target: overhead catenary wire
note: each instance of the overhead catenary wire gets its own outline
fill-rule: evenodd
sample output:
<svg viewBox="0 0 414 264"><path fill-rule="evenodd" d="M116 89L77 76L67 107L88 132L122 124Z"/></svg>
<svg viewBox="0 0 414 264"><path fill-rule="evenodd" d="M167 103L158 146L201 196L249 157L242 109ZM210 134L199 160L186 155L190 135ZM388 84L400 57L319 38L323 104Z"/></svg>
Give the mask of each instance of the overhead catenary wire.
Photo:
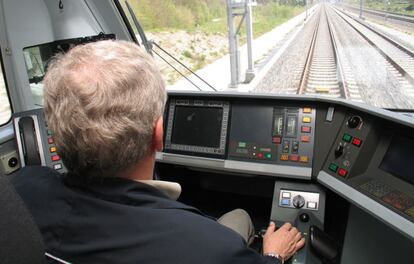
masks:
<svg viewBox="0 0 414 264"><path fill-rule="evenodd" d="M158 48L178 63L192 74L202 81L203 82L213 90L216 91L218 90L215 88L206 81L201 77L176 58L158 44L155 41L151 40L151 44L152 44ZM181 73L179 71L179 73L194 85L201 90L198 86L197 86ZM173 67L170 63L167 64L177 71L177 69ZM166 61L165 59L161 57L164 61ZM159 54L156 55L160 56ZM153 51L155 50L153 49L152 49Z"/></svg>
<svg viewBox="0 0 414 264"><path fill-rule="evenodd" d="M185 65L164 49L158 44L154 41L153 40L149 41L146 37L145 33L130 5L127 0L125 3L127 7L129 12L141 38L143 44L149 54L152 55L152 51L153 52L158 56L166 63L176 71L183 77L198 89L201 91L203 90L193 82L170 63L158 53L154 51L153 47L154 45L170 57L175 61L177 62L183 67L207 85L213 90L217 92L217 89L216 89L202 78ZM138 44L139 45L139 41L136 41Z"/></svg>
<svg viewBox="0 0 414 264"><path fill-rule="evenodd" d="M153 49L152 50L153 54L154 53L161 59L171 67L178 73L188 81L200 91L201 91L203 90L199 87L193 82L182 73L175 67L164 58L157 52Z"/></svg>

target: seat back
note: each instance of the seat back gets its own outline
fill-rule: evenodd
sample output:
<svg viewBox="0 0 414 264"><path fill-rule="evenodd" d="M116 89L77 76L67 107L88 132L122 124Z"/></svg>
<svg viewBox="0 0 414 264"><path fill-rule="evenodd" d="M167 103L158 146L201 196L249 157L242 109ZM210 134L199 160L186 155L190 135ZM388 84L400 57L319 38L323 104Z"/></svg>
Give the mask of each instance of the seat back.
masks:
<svg viewBox="0 0 414 264"><path fill-rule="evenodd" d="M45 254L43 241L39 230L27 208L7 178L0 176L0 259L2 264L45 264Z"/></svg>

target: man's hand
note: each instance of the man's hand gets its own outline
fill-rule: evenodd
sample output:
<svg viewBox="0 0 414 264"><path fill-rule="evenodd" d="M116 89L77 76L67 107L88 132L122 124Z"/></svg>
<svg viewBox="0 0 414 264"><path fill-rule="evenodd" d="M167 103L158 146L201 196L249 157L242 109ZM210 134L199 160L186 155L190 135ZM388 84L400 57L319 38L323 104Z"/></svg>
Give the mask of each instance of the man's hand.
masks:
<svg viewBox="0 0 414 264"><path fill-rule="evenodd" d="M275 223L271 222L263 238L263 254L271 253L279 255L284 261L288 259L301 248L305 245L305 239L302 237L300 232L294 227L290 223L286 223L275 232L276 227Z"/></svg>

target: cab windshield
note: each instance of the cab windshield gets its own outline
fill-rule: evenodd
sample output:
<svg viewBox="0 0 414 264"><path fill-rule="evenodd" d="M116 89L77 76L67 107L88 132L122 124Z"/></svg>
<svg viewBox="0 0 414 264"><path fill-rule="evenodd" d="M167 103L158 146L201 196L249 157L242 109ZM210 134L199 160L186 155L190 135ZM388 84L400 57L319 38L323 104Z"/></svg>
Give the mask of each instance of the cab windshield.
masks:
<svg viewBox="0 0 414 264"><path fill-rule="evenodd" d="M381 108L412 111L414 107L414 1L378 0L366 0L361 2L357 0L331 1L298 0L113 0L119 9L132 34L136 35L137 41L153 55L161 71L169 90L199 90L214 93L220 91L280 94L292 96L322 96L347 100ZM42 105L42 80L51 55L42 45L24 48L24 55L27 72L35 104Z"/></svg>
<svg viewBox="0 0 414 264"><path fill-rule="evenodd" d="M153 54L161 70L169 89L173 90L234 91L295 95L316 95L349 100L383 108L411 110L414 106L414 1L392 1L372 0L362 1L362 6L359 0L332 1L232 0L128 0L130 10L123 0L121 4L139 41L143 41L132 18L131 9L144 30L147 38L152 44Z"/></svg>

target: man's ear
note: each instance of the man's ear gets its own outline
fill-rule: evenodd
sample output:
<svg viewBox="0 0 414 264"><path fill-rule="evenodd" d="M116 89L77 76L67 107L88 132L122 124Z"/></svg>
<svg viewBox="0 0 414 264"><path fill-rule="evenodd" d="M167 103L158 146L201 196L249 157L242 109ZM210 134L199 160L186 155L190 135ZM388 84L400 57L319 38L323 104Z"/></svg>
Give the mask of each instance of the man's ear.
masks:
<svg viewBox="0 0 414 264"><path fill-rule="evenodd" d="M155 151L159 152L163 150L163 117L160 117L156 122L155 124L153 136L153 147Z"/></svg>

